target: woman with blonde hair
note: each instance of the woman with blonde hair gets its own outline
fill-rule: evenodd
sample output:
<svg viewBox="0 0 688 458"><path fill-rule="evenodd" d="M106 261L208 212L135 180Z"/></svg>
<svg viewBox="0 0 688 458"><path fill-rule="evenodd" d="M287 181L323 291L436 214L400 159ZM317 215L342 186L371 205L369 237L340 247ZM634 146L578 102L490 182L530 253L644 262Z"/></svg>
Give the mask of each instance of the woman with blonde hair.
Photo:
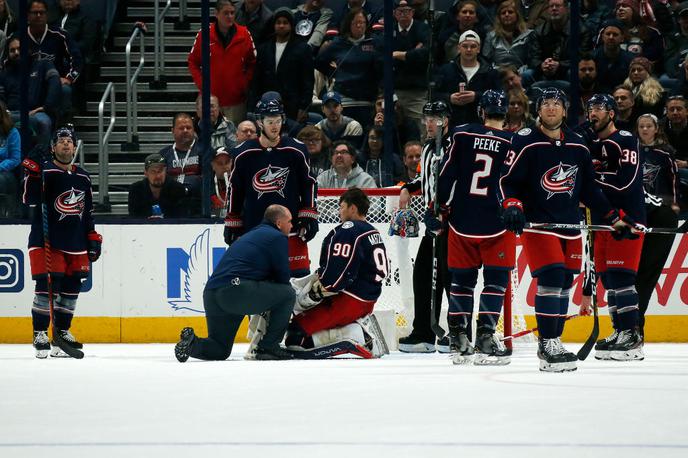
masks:
<svg viewBox="0 0 688 458"><path fill-rule="evenodd" d="M635 100L635 106L636 112L645 113L651 113L657 116L661 116L664 105L666 95L664 89L658 80L651 75L652 65L650 61L644 57L636 57L631 62L629 68L629 77L624 81L623 86L633 92Z"/></svg>
<svg viewBox="0 0 688 458"><path fill-rule="evenodd" d="M531 128L536 124L530 113L529 106L529 100L525 92L521 89L510 89L507 94L509 105L504 124L504 129L508 131L514 132L527 127Z"/></svg>

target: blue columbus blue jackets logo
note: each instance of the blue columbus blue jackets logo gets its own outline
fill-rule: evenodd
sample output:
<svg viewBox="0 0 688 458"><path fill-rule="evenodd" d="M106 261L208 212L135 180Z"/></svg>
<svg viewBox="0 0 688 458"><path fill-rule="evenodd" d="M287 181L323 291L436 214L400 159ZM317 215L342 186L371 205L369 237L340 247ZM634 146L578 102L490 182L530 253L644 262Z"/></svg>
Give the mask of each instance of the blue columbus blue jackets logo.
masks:
<svg viewBox="0 0 688 458"><path fill-rule="evenodd" d="M578 166L573 166L566 164L560 163L556 166L551 168L544 173L541 179L541 186L548 194L547 199L551 198L553 195L563 193L568 193L571 197L574 189L578 170Z"/></svg>
<svg viewBox="0 0 688 458"><path fill-rule="evenodd" d="M71 189L62 193L55 199L54 208L60 215L60 221L68 216L77 216L81 219L85 206L85 192L77 189L71 188Z"/></svg>
<svg viewBox="0 0 688 458"><path fill-rule="evenodd" d="M283 191L286 185L289 172L289 168L276 167L269 165L267 167L260 170L254 175L252 182L253 188L258 194L258 200L265 193L276 192L284 199L284 193Z"/></svg>

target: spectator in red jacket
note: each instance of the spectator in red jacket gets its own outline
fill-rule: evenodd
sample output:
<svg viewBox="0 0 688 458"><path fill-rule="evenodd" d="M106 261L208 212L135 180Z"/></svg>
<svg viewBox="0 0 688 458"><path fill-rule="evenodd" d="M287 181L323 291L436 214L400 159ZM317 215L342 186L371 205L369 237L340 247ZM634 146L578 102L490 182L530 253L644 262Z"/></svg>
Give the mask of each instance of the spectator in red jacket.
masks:
<svg viewBox="0 0 688 458"><path fill-rule="evenodd" d="M230 0L216 0L216 22L210 26L210 64L211 93L217 96L222 110L226 118L236 125L245 119L247 94L253 75L256 58L256 52L252 37L246 27L235 23L236 8ZM199 30L188 58L188 66L197 88L202 89L201 46L201 34Z"/></svg>

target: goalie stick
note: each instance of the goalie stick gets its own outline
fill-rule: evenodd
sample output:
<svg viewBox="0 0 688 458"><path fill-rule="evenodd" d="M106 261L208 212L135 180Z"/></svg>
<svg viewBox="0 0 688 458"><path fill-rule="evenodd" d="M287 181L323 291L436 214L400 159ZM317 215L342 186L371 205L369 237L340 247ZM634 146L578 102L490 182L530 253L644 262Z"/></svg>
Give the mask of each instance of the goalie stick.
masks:
<svg viewBox="0 0 688 458"><path fill-rule="evenodd" d="M588 252L588 257L586 261L587 266L586 273L591 281L592 291L593 327L590 335L578 352L577 356L580 361L584 361L587 357L595 344L599 336L599 312L597 302L597 291L596 287L597 279L594 263L594 240L592 232L590 230L587 235L586 241ZM586 208L586 222L591 222L591 215L590 210Z"/></svg>
<svg viewBox="0 0 688 458"><path fill-rule="evenodd" d="M612 226L606 225L584 224L549 223L541 223L527 222L525 226L526 229L564 229L575 230L598 231L612 231L616 230ZM688 220L687 220L677 228L659 228L640 226L633 226L632 228L634 232L639 232L649 234L680 234L688 232Z"/></svg>

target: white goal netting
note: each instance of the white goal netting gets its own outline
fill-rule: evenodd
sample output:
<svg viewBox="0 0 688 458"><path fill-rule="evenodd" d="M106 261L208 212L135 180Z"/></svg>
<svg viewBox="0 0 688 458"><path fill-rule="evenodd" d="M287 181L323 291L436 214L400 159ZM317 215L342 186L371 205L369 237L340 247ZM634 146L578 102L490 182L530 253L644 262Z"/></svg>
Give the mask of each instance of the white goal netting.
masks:
<svg viewBox="0 0 688 458"><path fill-rule="evenodd" d="M414 312L413 307L413 286L412 282L413 264L421 238L404 238L387 235L393 213L398 208L399 188L382 189L365 190L371 201L371 207L366 218L380 233L385 243L390 266L390 273L383 283L382 293L375 307L376 314L392 314L396 327L396 338L405 336L411 332ZM339 197L344 189L319 189L318 194L318 205L320 230L315 239L309 243L309 254L312 265L318 262L322 241L332 228L339 224ZM514 273L510 290L506 295L504 311L498 326L498 334L507 336L526 330L526 323L521 309L514 295L518 285L517 277ZM420 220L424 211L422 198L414 196L410 205ZM443 310L440 323L447 330L446 317L447 301L446 296L443 300ZM478 280L477 291L482 288L482 279ZM425 230L421 220L421 235ZM520 341L528 340L526 336ZM392 346L396 349L396 341Z"/></svg>

